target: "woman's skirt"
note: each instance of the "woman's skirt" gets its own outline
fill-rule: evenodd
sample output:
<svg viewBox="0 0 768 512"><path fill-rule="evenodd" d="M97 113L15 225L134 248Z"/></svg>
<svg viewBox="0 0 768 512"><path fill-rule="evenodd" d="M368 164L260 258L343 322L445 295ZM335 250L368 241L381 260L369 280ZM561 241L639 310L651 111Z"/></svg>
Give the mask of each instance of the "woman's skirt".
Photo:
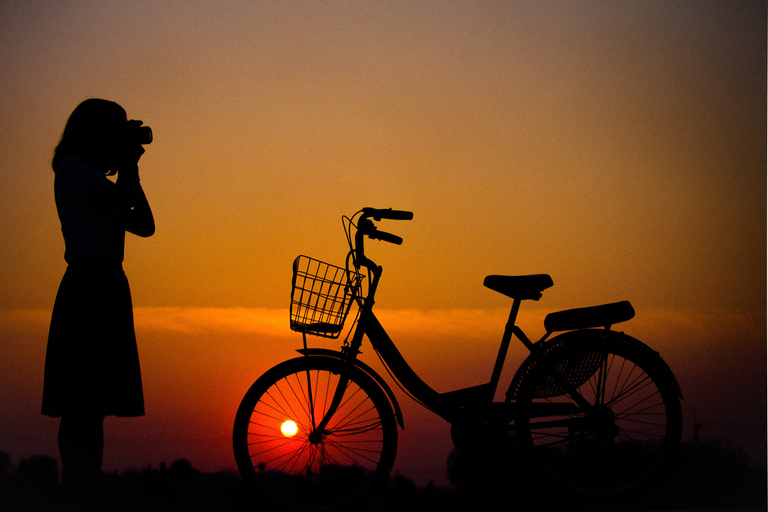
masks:
<svg viewBox="0 0 768 512"><path fill-rule="evenodd" d="M70 263L64 275L54 304L46 353L42 413L54 417L75 413L127 416L140 416L145 413L139 360L134 329L132 303L129 285L120 263L88 262Z"/></svg>

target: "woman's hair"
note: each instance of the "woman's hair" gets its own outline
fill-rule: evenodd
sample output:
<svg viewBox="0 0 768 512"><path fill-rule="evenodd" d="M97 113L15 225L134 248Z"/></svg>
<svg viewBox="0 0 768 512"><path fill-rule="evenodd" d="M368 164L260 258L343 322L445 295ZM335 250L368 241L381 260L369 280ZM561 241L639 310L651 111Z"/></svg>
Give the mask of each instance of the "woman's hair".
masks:
<svg viewBox="0 0 768 512"><path fill-rule="evenodd" d="M127 118L125 110L115 102L92 98L84 101L75 108L67 122L60 141L55 150L52 163L54 171L64 157L73 156L80 158L92 165L108 167L111 159L111 152L117 137Z"/></svg>

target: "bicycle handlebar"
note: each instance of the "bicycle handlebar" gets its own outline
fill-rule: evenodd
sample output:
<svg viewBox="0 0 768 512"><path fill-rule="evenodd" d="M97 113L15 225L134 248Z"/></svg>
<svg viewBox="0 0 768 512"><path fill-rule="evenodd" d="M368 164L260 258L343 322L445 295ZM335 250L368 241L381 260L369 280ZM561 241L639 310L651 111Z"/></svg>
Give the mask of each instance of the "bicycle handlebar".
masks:
<svg viewBox="0 0 768 512"><path fill-rule="evenodd" d="M382 219L397 220L413 220L413 212L401 210L393 210L392 208L386 209L380 209L367 207L362 209L363 212L366 217L370 217L378 221Z"/></svg>
<svg viewBox="0 0 768 512"><path fill-rule="evenodd" d="M357 224L354 239L348 235L348 239L350 246L350 254L354 254L354 258L357 266L361 265L373 269L379 268L372 261L365 256L364 243L365 237L398 245L403 244L403 239L396 235L378 230L371 219L378 221L383 219L398 220L411 220L414 214L410 211L365 207L357 213L361 214ZM350 219L350 226L354 226Z"/></svg>
<svg viewBox="0 0 768 512"><path fill-rule="evenodd" d="M383 269L365 255L364 242L365 237L399 245L403 243L403 239L396 235L378 230L372 220L379 221L383 219L400 220L411 220L414 214L410 211L365 207L349 220L348 242L350 247L350 251L347 261L347 269L351 262L357 270L364 266L370 271L367 298L361 297L356 298L362 306L363 301L374 297L382 270ZM360 215L356 225L352 221L359 213ZM351 231L352 226L356 229L353 239Z"/></svg>
<svg viewBox="0 0 768 512"><path fill-rule="evenodd" d="M362 209L362 216L358 225L358 232L370 238L391 243L398 245L402 245L403 239L396 235L378 230L369 219L379 221L383 219L396 220L411 220L413 217L413 213L405 210L381 209L366 207Z"/></svg>
<svg viewBox="0 0 768 512"><path fill-rule="evenodd" d="M367 234L371 239L375 239L391 243L398 245L402 245L403 239L396 235L389 233L376 230Z"/></svg>

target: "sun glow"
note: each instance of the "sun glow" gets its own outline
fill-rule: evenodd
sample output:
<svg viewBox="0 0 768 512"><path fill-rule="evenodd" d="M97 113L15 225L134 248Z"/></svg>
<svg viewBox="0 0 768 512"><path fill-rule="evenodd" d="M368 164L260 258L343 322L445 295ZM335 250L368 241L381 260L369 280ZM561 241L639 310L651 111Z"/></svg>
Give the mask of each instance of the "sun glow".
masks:
<svg viewBox="0 0 768 512"><path fill-rule="evenodd" d="M282 434L286 437L291 437L295 435L298 431L298 427L296 423L291 420L287 420L281 425L281 429Z"/></svg>

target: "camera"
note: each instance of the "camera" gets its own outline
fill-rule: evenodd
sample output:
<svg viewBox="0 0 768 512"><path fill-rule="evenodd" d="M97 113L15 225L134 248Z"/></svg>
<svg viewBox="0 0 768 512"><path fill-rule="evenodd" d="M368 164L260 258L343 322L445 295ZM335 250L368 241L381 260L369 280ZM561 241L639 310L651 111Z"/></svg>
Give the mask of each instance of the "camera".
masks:
<svg viewBox="0 0 768 512"><path fill-rule="evenodd" d="M129 120L127 126L125 135L128 143L139 145L147 145L151 143L153 139L151 127L142 125L142 121L134 120Z"/></svg>

